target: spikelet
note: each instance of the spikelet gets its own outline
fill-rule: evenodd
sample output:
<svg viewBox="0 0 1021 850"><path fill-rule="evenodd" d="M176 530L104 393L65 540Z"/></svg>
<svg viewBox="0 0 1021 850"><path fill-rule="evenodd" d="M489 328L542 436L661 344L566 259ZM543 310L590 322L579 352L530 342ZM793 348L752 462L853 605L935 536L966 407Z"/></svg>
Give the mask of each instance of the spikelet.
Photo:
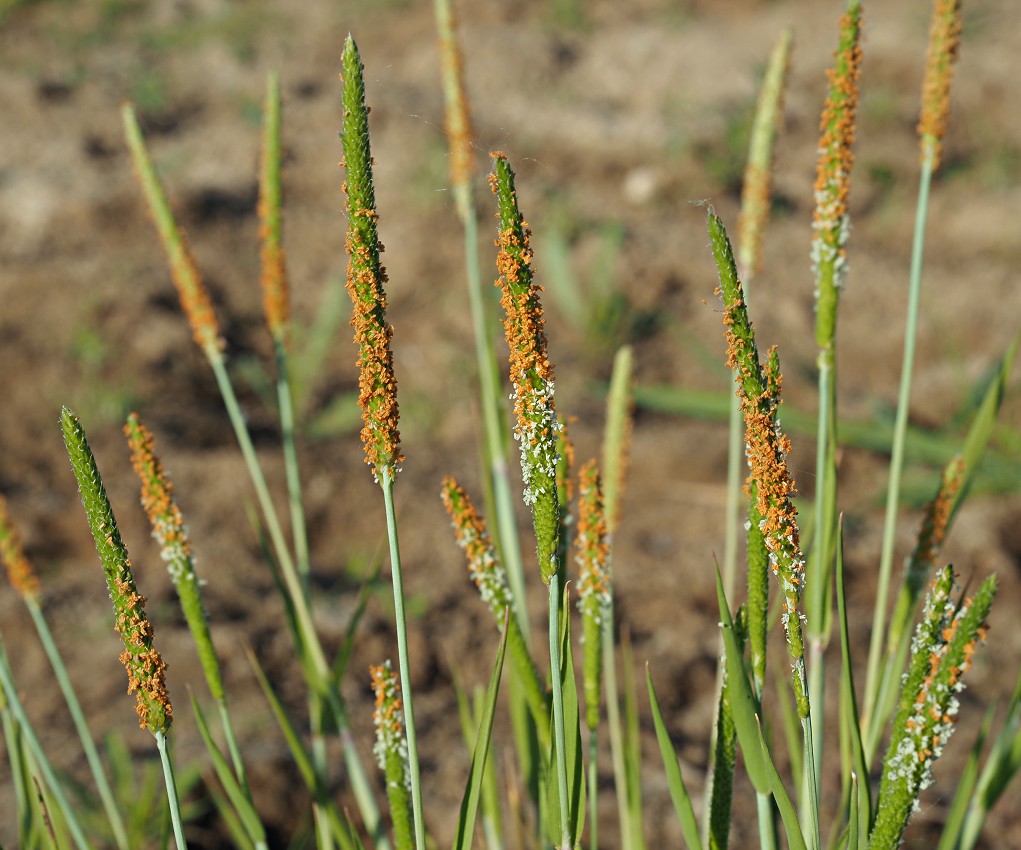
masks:
<svg viewBox="0 0 1021 850"><path fill-rule="evenodd" d="M379 258L384 248L378 238L368 121L361 61L354 40L348 35L343 52L343 126L341 137L347 178L343 186L348 220L346 246L349 257L346 287L353 304L351 323L355 330L354 339L358 347L359 401L363 414L362 440L366 458L377 480L394 477L403 458L400 452L399 413L391 343L393 329L386 321L387 301L383 286L388 279Z"/></svg>
<svg viewBox="0 0 1021 850"><path fill-rule="evenodd" d="M536 725L537 732L544 746L549 745L549 701L545 683L533 661L517 618L507 612L512 608L513 598L506 575L488 533L485 521L477 512L468 493L449 475L442 483L441 496L445 508L451 518L458 544L466 554L469 572L481 595L501 629L506 625L508 653Z"/></svg>
<svg viewBox="0 0 1021 850"><path fill-rule="evenodd" d="M131 451L132 464L141 482L141 503L150 522L153 537L160 546L161 557L167 564L168 572L177 592L186 621L193 636L206 680L212 696L220 702L224 699L222 677L201 598L200 582L196 574L189 540L181 512L173 496L172 486L155 451L154 438L134 413L129 416L124 429Z"/></svg>
<svg viewBox="0 0 1021 850"><path fill-rule="evenodd" d="M618 350L615 356L607 400L606 419L602 457L602 471L604 507L608 535L611 540L620 522L622 500L628 468L633 426L633 400L631 387L633 364L633 352L631 346L625 345Z"/></svg>
<svg viewBox="0 0 1021 850"><path fill-rule="evenodd" d="M444 479L441 490L441 498L454 527L457 542L467 557L469 573L481 596L498 622L502 624L506 610L512 603L512 597L507 578L490 538L485 521L477 512L468 495L455 479L449 476Z"/></svg>
<svg viewBox="0 0 1021 850"><path fill-rule="evenodd" d="M583 671L586 708L586 724L591 731L598 727L601 697L602 663L602 634L608 625L611 609L611 580L607 525L604 510L601 481L596 460L591 460L579 472L579 497L577 531L575 539L576 561L578 568L578 607L583 619Z"/></svg>
<svg viewBox="0 0 1021 850"><path fill-rule="evenodd" d="M510 377L514 390L515 438L518 442L524 487L524 501L531 507L537 543L538 560L542 579L548 585L560 567L557 556L560 532L560 515L557 488L558 437L561 429L555 410L553 367L548 357L542 308L539 297L541 288L533 282L532 251L529 244L530 233L518 207L513 173L505 154L492 153L494 171L489 178L490 185L498 200L499 231L497 265L500 276L497 282L503 289L501 302L505 315L503 322L510 355Z"/></svg>
<svg viewBox="0 0 1021 850"><path fill-rule="evenodd" d="M817 344L821 350L831 351L835 333L838 293L847 276L846 247L850 230L848 203L851 175L854 159L855 124L859 95L859 83L862 54L860 45L861 7L856 2L841 19L839 43L833 68L826 72L830 87L820 121L820 136L815 186L814 235L811 252L811 258L816 278Z"/></svg>
<svg viewBox="0 0 1021 850"><path fill-rule="evenodd" d="M762 262L762 245L764 232L769 216L772 199L772 177L774 145L781 116L793 38L790 30L784 30L778 39L771 54L757 104L742 189L741 212L738 222L738 237L740 265L746 280L760 271Z"/></svg>
<svg viewBox="0 0 1021 850"><path fill-rule="evenodd" d="M397 850L410 850L414 845L411 804L411 788L399 682L388 659L384 664L370 667L370 672L375 698L374 721L376 740L373 750L378 764L386 779L386 788L391 810Z"/></svg>
<svg viewBox="0 0 1021 850"><path fill-rule="evenodd" d="M930 160L933 173L939 168L942 156L942 141L947 129L949 114L949 94L953 73L953 67L958 57L962 24L960 0L936 0L933 11L922 92L922 100L918 130L923 161Z"/></svg>
<svg viewBox="0 0 1021 850"><path fill-rule="evenodd" d="M445 126L449 156L450 184L457 189L469 189L476 166L473 153L473 133L469 105L465 89L462 57L457 35L457 20L452 8L452 0L442 0L436 4L437 27L439 36L439 47L445 103Z"/></svg>
<svg viewBox="0 0 1021 850"><path fill-rule="evenodd" d="M957 694L963 689L962 675L969 668L978 642L984 639L987 628L985 621L996 592L996 581L993 575L983 582L975 596L957 604L950 598L955 576L952 567L947 567L935 577L912 642L912 652L885 759L877 806L875 824L869 840L869 847L882 848L898 846L911 814L919 808L918 795L932 783L932 767L953 731L959 707Z"/></svg>
<svg viewBox="0 0 1021 850"><path fill-rule="evenodd" d="M779 581L784 600L781 620L786 634L792 665L792 684L800 717L809 713L800 604L804 581L804 558L800 547L797 512L792 501L796 491L786 460L791 442L780 429L778 419L781 383L778 355L774 349L770 351L766 363L761 363L729 240L721 220L710 210L708 214L708 225L714 257L720 276L720 293L724 303L724 324L726 328L728 365L734 371L746 433L746 452L752 485L757 498L756 509L762 518L759 524L769 555L770 568Z"/></svg>
<svg viewBox="0 0 1021 850"><path fill-rule="evenodd" d="M261 153L259 212L261 247L263 305L267 325L273 338L280 342L285 341L289 324L289 293L281 231L281 111L279 75L272 71L267 77L267 90L264 111L264 132Z"/></svg>
<svg viewBox="0 0 1021 850"><path fill-rule="evenodd" d="M0 559L5 565L10 583L25 601L37 601L40 593L39 580L24 553L20 538L11 520L8 510L6 499L0 494Z"/></svg>
<svg viewBox="0 0 1021 850"><path fill-rule="evenodd" d="M202 280L182 229L176 224L164 191L148 153L132 106L124 105L122 113L127 141L132 155L136 176L139 181L168 259L173 279L184 311L196 342L209 359L219 357L223 347L223 342L207 288Z"/></svg>
<svg viewBox="0 0 1021 850"><path fill-rule="evenodd" d="M137 591L130 562L83 427L73 412L64 406L60 417L64 439L94 541L104 570L114 609L116 631L120 634L125 647L119 658L128 672L128 693L136 693L136 708L141 728L146 728L155 735L165 735L172 723L173 711L165 683L166 666L154 645L154 630L145 613L145 599Z"/></svg>

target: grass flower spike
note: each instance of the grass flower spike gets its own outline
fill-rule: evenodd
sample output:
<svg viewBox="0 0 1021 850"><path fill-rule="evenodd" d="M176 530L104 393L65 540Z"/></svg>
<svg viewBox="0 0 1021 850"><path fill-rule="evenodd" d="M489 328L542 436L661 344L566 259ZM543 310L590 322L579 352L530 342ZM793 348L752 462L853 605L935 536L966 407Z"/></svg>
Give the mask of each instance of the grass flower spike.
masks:
<svg viewBox="0 0 1021 850"><path fill-rule="evenodd" d="M388 279L379 258L383 248L378 239L368 122L361 62L354 40L348 37L343 54L343 129L341 135L347 180L344 185L348 223L346 246L349 257L346 287L353 304L352 324L359 353L359 402L363 412L362 440L367 462L379 479L385 470L392 479L404 457L400 454L399 415L391 345L392 329L386 322L387 299L383 287Z"/></svg>
<svg viewBox="0 0 1021 850"><path fill-rule="evenodd" d="M859 95L859 82L862 53L860 45L861 6L854 3L840 21L840 38L833 69L828 70L829 91L820 122L820 138L815 189L814 234L811 256L817 282L817 343L823 351L831 348L834 337L838 294L846 276L845 250L850 228L848 206L851 173L854 160L855 121Z"/></svg>
<svg viewBox="0 0 1021 850"><path fill-rule="evenodd" d="M441 498L454 526L457 542L467 556L469 572L483 599L497 620L502 623L507 608L512 605L512 597L506 575L500 563L484 521L479 515L464 489L451 477L446 477L442 483Z"/></svg>
<svg viewBox="0 0 1021 850"><path fill-rule="evenodd" d="M414 845L414 838L410 797L411 790L406 741L402 716L402 703L398 681L389 661L381 665L371 667L370 671L375 697L374 722L376 733L376 740L373 750L380 768L386 777L386 790L390 804L397 850L410 850Z"/></svg>
<svg viewBox="0 0 1021 850"><path fill-rule="evenodd" d="M261 158L261 171L259 205L261 248L263 303L268 328L276 341L286 339L289 319L289 293L281 231L281 141L280 137L281 119L280 86L279 75L271 73L268 79L265 106L266 119Z"/></svg>
<svg viewBox="0 0 1021 850"><path fill-rule="evenodd" d="M877 850L897 847L911 814L918 809L919 793L932 783L932 767L953 731L959 707L957 694L964 688L961 677L970 666L977 643L984 639L987 627L985 623L997 588L995 577L986 578L974 597L957 604L951 598L955 571L947 566L935 578L912 643L912 656L904 682L899 706L886 756L877 807L877 819L868 846Z"/></svg>
<svg viewBox="0 0 1021 850"><path fill-rule="evenodd" d="M445 126L450 160L449 167L451 184L455 187L469 187L476 167L473 152L473 135L469 105L464 85L463 62L457 35L456 19L450 2L441 0L436 4L436 12L442 75L445 103Z"/></svg>
<svg viewBox="0 0 1021 850"><path fill-rule="evenodd" d="M135 166L136 175L145 195L149 210L163 244L182 306L191 328L194 340L209 358L219 358L223 343L209 294L192 255L184 233L176 224L164 191L147 150L133 108L127 105L121 110L126 136Z"/></svg>
<svg viewBox="0 0 1021 850"><path fill-rule="evenodd" d="M520 626L515 616L506 617L506 611L514 605L508 580L492 542L484 519L479 515L466 491L451 477L446 477L442 485L441 498L454 527L457 541L467 557L469 572L480 593L482 599L490 609L498 625L502 628L506 619L508 649L541 740L547 747L549 743L549 699L545 684L533 661Z"/></svg>
<svg viewBox="0 0 1021 850"><path fill-rule="evenodd" d="M804 559L800 548L797 513L792 500L796 492L786 461L790 446L789 439L780 431L777 419L781 379L776 351L772 350L765 366L760 363L754 332L749 319L729 240L721 220L710 210L708 220L713 253L720 276L720 291L725 306L724 323L727 329L728 364L735 374L746 430L746 451L751 479L757 488L757 509L762 517L760 526L769 552L770 567L779 580L784 599L782 619L793 664L793 686L800 716L806 717L809 709L805 677L804 647L800 608L804 577Z"/></svg>
<svg viewBox="0 0 1021 850"><path fill-rule="evenodd" d="M19 536L10 519L5 498L0 495L0 559L5 565L10 583L24 599L39 600L39 581L24 553Z"/></svg>
<svg viewBox="0 0 1021 850"><path fill-rule="evenodd" d="M200 594L200 582L195 572L189 541L181 512L173 497L172 486L155 452L152 435L133 413L128 419L124 429L131 449L132 464L141 481L141 501L152 528L152 535L161 547L161 556L167 564L168 572L178 594L184 615L195 641L203 671L213 698L219 701L224 699L223 683Z"/></svg>
<svg viewBox="0 0 1021 850"><path fill-rule="evenodd" d="M137 592L130 562L83 427L72 411L65 407L62 411L61 422L65 443L97 550L103 567L115 612L115 628L122 638L125 648L119 659L127 670L129 682L128 693L136 693L136 710L142 728L147 728L154 734L165 735L172 723L173 712L165 682L165 664L154 646L154 630L145 613L145 599Z"/></svg>
<svg viewBox="0 0 1021 850"><path fill-rule="evenodd" d="M537 542L539 565L543 580L547 585L559 567L556 559L560 522L556 475L560 426L555 412L553 367L548 357L542 308L539 297L540 288L533 282L530 232L518 208L513 172L505 155L493 153L495 168L489 179L491 187L498 200L500 226L497 263L503 293L501 301L505 314L504 329L510 352L510 378L514 388L515 438L519 444L525 502L531 506Z"/></svg>
<svg viewBox="0 0 1021 850"><path fill-rule="evenodd" d="M778 39L770 57L758 100L743 183L741 201L741 212L738 222L740 266L746 281L761 270L764 231L769 218L773 195L772 178L775 142L781 118L793 38L791 30L785 30Z"/></svg>
<svg viewBox="0 0 1021 850"><path fill-rule="evenodd" d="M942 141L946 131L949 115L949 93L953 72L953 67L958 55L962 25L960 0L936 0L933 13L922 93L922 102L918 129L923 160L931 159L931 170L936 171L939 167L942 155Z"/></svg>
<svg viewBox="0 0 1021 850"><path fill-rule="evenodd" d="M609 563L608 528L604 512L601 481L596 461L592 460L580 470L578 521L575 541L577 562L579 570L578 593L578 607L583 617L584 673L584 685L586 705L586 723L591 731L598 727L602 673L602 635L611 613L611 579Z"/></svg>

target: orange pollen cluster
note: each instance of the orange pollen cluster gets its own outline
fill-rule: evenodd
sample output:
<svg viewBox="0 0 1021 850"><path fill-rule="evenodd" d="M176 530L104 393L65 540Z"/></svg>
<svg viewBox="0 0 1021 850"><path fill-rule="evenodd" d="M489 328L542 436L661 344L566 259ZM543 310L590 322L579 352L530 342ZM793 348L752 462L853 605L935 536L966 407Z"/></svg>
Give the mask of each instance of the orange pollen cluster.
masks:
<svg viewBox="0 0 1021 850"><path fill-rule="evenodd" d="M226 345L220 336L218 324L208 291L203 282L187 243L187 239L183 231L179 231L180 251L178 257L170 256L173 279L178 292L182 307L191 328L194 341L204 350L209 345L220 351Z"/></svg>
<svg viewBox="0 0 1021 850"><path fill-rule="evenodd" d="M859 83L862 55L860 44L857 38L836 55L835 68L827 71L830 86L829 93L820 121L819 157L815 184L816 204L814 215L815 226L820 238L833 248L841 248L841 223L846 215L851 172L854 158L852 148L855 138L855 117L859 95ZM858 25L849 13L841 19L839 30L843 33Z"/></svg>
<svg viewBox="0 0 1021 850"><path fill-rule="evenodd" d="M134 416L124 428L132 453L132 466L142 482L141 498L143 507L158 539L164 550L172 549L184 556L190 555L190 544L184 532L183 518L177 505L172 496L172 486L154 452L153 436Z"/></svg>
<svg viewBox="0 0 1021 850"><path fill-rule="evenodd" d="M10 520L5 499L0 495L0 559L5 563L10 583L23 598L38 598L40 590L39 581L24 553L20 539Z"/></svg>
<svg viewBox="0 0 1021 850"><path fill-rule="evenodd" d="M362 442L366 453L366 461L378 475L385 467L395 473L403 457L400 453L399 410L391 344L393 328L385 323L386 298L383 286L388 277L369 246L359 241L354 223L356 218L374 219L375 213L369 209L350 213L352 224L347 237L349 260L346 286L353 304L351 323L359 355L356 363L359 367L359 403L363 412Z"/></svg>
<svg viewBox="0 0 1021 850"><path fill-rule="evenodd" d="M116 611L115 629L121 636L126 648L119 657L128 674L128 694L136 693L136 712L139 717L141 728L152 728L154 723L166 727L172 722L172 707L166 687L165 678L166 665L159 653L152 645L154 631L145 614L145 598L138 594L130 578L118 578L113 582L116 591L115 604ZM166 719L161 722L152 716L153 706L160 706ZM125 572L130 573L130 562L125 564Z"/></svg>
<svg viewBox="0 0 1021 850"><path fill-rule="evenodd" d="M446 477L442 483L441 498L454 526L457 542L466 554L468 571L482 598L498 618L511 603L511 595L505 574L500 564L489 536L485 521L477 512L468 494L452 477Z"/></svg>
<svg viewBox="0 0 1021 850"><path fill-rule="evenodd" d="M463 83L463 72L461 52L453 32L454 27L452 21L449 30L441 34L440 51L445 87L448 98L445 123L450 159L451 185L456 186L466 186L470 184L474 163L472 155L472 131L470 113Z"/></svg>
<svg viewBox="0 0 1021 850"><path fill-rule="evenodd" d="M953 71L953 66L958 56L962 26L960 10L960 0L938 0L934 9L922 91L922 104L918 129L921 139L923 157L931 148L933 159L933 171L939 167L942 146L941 142L946 132L949 114L949 92Z"/></svg>
<svg viewBox="0 0 1021 850"><path fill-rule="evenodd" d="M609 547L607 541L607 528L600 489L598 473L595 462L591 461L581 471L579 514L576 539L577 547L577 561L580 567L579 586L579 601L591 596L603 597L610 592L610 579L607 567L609 560Z"/></svg>
<svg viewBox="0 0 1021 850"><path fill-rule="evenodd" d="M930 504L925 517L920 535L919 559L928 564L932 563L945 536L957 494L963 482L963 460L958 459L954 470L944 479L944 483L936 497Z"/></svg>
<svg viewBox="0 0 1021 850"><path fill-rule="evenodd" d="M267 324L273 337L281 337L286 331L290 311L289 292L286 277L284 250L274 237L263 210L264 202L260 202L260 215L263 220L261 231L262 246L261 250L263 303Z"/></svg>

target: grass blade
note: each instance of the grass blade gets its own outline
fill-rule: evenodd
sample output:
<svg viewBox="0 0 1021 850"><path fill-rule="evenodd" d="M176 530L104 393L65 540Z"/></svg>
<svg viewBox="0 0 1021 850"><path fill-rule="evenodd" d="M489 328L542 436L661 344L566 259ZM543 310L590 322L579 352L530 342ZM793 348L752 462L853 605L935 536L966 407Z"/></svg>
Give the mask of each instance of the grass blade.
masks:
<svg viewBox="0 0 1021 850"><path fill-rule="evenodd" d="M658 742L666 773L671 798L681 826L682 835L689 849L694 850L702 846L693 806L684 783L678 759L665 726L649 669L647 664L646 669L646 677L651 709Z"/></svg>
<svg viewBox="0 0 1021 850"><path fill-rule="evenodd" d="M466 788L462 801L452 850L469 850L472 844L476 816L483 787L486 765L492 734L493 722L506 649L508 630L506 624L499 647L476 737L473 755Z"/></svg>

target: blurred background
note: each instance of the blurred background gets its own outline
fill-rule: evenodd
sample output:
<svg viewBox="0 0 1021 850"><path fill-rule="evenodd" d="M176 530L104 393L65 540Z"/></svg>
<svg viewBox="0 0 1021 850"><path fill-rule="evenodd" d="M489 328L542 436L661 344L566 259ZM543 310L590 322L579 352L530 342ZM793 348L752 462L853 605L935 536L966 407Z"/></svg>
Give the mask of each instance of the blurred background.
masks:
<svg viewBox="0 0 1021 850"><path fill-rule="evenodd" d="M186 687L202 691L195 654L141 511L120 425L136 409L154 433L190 530L260 807L280 847L300 825L308 802L243 654L251 646L299 717L306 698L272 583L246 515L249 485L210 371L190 337L122 140L119 105L131 101L216 304L237 386L271 481L283 492L270 343L262 319L256 215L258 149L266 73L279 69L283 87L285 232L294 316L301 438L319 626L328 647L340 643L358 588L384 556L385 527L377 490L362 460L352 395L357 383L342 277L345 269L338 70L343 38L352 32L364 59L406 460L397 490L429 828L441 845L449 840L468 765L452 710L452 667L470 685L486 682L498 637L465 572L437 494L445 473L479 493L479 419L460 227L450 198L433 6L423 0L161 0L0 0L0 486L43 583L46 609L96 734L116 733L138 758L139 778L154 771L150 736L135 729L104 585L59 434L58 411L66 403L83 418L145 592L179 712L178 759L206 764L187 709ZM571 417L579 464L599 450L606 379L617 346L634 345L640 402L615 564L619 620L629 628L638 662L649 662L691 787L699 788L706 764L717 641L712 562L723 546L728 382L702 200L709 199L734 232L753 104L767 57L782 28L793 27L795 46L776 159L774 214L751 300L760 342L780 345L786 404L809 414L814 404L813 282L809 258L818 119L842 4L795 2L477 0L457 4L476 137L484 272L492 274L493 203L482 179L491 149L505 150L517 172L520 204L533 230L561 414ZM1011 0L968 2L944 162L933 189L912 425L950 448L1021 317L1021 119L1015 85L1021 41ZM868 4L847 283L839 327L840 417L877 433L892 420L897 388L918 160L915 126L931 3ZM993 455L949 539L944 557L975 582L994 570L1002 581L987 647L976 658L961 725L907 844L928 847L985 704L1010 694L1021 649L1015 614L1021 601L1021 408L1015 379L1007 398ZM850 446L841 457L854 635L867 644L886 479L883 451ZM56 689L20 600L6 585L0 589L0 623L25 700L57 767L78 776L82 768ZM372 743L368 666L396 653L386 570L357 641L346 692L365 759ZM645 778L650 842L678 842L649 722L642 720L650 759ZM912 453L897 563L912 543L922 502L936 485L939 454ZM795 432L792 466L802 494L811 498L814 443ZM990 822L991 847L1021 846L1021 823L1001 811ZM15 841L8 774L0 770L0 845ZM197 817L194 846L222 846L214 816ZM745 846L755 833L753 816L734 820L733 847ZM539 625L545 596L536 580L530 600Z"/></svg>

